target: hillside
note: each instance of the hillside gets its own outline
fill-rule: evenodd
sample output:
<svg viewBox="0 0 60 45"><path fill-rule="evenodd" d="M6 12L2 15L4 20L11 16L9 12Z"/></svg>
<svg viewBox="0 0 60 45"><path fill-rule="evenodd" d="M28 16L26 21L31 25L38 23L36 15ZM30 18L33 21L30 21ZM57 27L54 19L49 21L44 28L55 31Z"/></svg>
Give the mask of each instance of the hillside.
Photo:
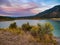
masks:
<svg viewBox="0 0 60 45"><path fill-rule="evenodd" d="M54 7L45 11L40 13L35 16L35 17L46 18L60 18L60 5L58 5Z"/></svg>

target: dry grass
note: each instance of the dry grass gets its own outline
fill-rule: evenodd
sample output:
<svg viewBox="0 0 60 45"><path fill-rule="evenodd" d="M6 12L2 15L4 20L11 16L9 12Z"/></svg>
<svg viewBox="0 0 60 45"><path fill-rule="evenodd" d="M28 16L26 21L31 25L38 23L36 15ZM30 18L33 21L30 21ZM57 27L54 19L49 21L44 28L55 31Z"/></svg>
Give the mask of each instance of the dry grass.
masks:
<svg viewBox="0 0 60 45"><path fill-rule="evenodd" d="M28 32L24 32L23 30L15 29L11 30L13 29L0 29L0 45L53 45L53 43L49 43L39 42L39 38L35 38ZM19 32L19 33L18 34L18 32ZM48 38L48 37L47 36L47 38Z"/></svg>

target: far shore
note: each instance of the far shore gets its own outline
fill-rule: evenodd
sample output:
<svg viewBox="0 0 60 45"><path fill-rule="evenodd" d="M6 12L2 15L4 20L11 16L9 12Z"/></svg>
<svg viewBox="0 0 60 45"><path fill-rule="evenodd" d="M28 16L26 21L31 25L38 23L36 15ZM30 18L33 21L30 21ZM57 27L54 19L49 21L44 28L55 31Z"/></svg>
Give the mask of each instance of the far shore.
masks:
<svg viewBox="0 0 60 45"><path fill-rule="evenodd" d="M8 19L0 19L0 21L9 21L20 20L51 20L56 21L60 21L60 18L47 18L35 19L25 19L21 18L23 19L10 19L12 20Z"/></svg>

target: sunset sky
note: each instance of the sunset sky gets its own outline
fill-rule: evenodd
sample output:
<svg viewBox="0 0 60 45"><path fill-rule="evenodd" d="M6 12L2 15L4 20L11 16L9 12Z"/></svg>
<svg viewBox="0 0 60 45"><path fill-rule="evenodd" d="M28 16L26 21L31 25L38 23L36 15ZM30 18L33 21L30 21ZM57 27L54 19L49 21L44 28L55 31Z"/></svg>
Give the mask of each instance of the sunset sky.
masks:
<svg viewBox="0 0 60 45"><path fill-rule="evenodd" d="M56 5L60 5L60 0L0 0L0 16L32 16L37 14L43 11L53 7Z"/></svg>

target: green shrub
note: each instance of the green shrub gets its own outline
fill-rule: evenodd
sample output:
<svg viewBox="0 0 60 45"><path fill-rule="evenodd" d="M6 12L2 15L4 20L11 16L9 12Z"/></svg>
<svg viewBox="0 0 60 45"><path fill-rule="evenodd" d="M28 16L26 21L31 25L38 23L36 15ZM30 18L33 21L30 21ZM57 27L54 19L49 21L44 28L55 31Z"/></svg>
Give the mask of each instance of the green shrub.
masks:
<svg viewBox="0 0 60 45"><path fill-rule="evenodd" d="M30 31L31 27L29 23L27 21L27 23L22 25L22 30L26 31Z"/></svg>
<svg viewBox="0 0 60 45"><path fill-rule="evenodd" d="M17 27L16 22L12 22L14 23L10 24L9 29L16 29Z"/></svg>
<svg viewBox="0 0 60 45"><path fill-rule="evenodd" d="M31 34L35 37L37 37L42 41L46 40L45 39L49 42L50 41L51 41L53 37L52 32L54 28L53 28L52 24L51 24L47 22L48 23L44 23L46 24L42 26L41 24L37 24L37 26L32 26L31 30ZM46 37L47 37L48 38L46 38Z"/></svg>
<svg viewBox="0 0 60 45"><path fill-rule="evenodd" d="M47 22L46 24L45 22L45 33L49 34L52 33L52 32L54 29L53 25L51 23Z"/></svg>

